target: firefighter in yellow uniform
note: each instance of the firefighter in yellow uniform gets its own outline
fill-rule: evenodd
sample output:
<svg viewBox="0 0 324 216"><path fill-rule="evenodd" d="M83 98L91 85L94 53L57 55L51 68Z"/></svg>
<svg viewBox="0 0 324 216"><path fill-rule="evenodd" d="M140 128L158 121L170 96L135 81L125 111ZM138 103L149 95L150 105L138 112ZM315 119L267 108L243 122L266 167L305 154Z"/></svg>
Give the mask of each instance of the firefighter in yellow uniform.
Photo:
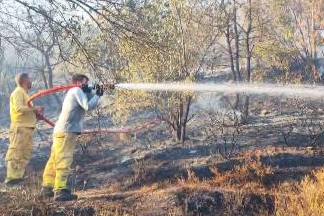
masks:
<svg viewBox="0 0 324 216"><path fill-rule="evenodd" d="M15 185L20 183L23 179L26 167L30 159L33 142L33 134L36 123L37 118L36 117L37 113L42 113L44 109L43 107L28 107L27 103L28 95L28 91L31 87L31 81L27 73L21 73L15 76L15 81L17 86L11 95L10 100L10 108L11 124L9 134L9 139L10 143L5 159L7 163L7 175L4 183L8 185Z"/></svg>
<svg viewBox="0 0 324 216"><path fill-rule="evenodd" d="M82 87L77 87L70 89L67 93L63 102L62 109L58 120L55 125L53 135L53 145L52 145L50 157L46 165L43 176L43 181L41 194L46 197L50 197L54 196L54 201L65 201L77 199L77 196L71 193L69 182L69 178L71 171L71 167L73 160L74 149L75 149L77 142L77 137L82 131L85 112L96 107L99 101L99 97L103 95L103 88L98 87L94 96L90 97L88 93L90 93L92 89L89 89L87 84L89 80L87 76L81 74L77 74L72 77L72 83L82 85Z"/></svg>

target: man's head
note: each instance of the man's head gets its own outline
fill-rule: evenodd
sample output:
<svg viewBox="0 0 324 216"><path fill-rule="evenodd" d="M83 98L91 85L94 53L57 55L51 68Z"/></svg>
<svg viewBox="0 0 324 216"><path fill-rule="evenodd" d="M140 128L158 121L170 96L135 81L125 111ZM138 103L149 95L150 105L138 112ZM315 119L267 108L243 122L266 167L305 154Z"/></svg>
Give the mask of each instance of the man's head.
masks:
<svg viewBox="0 0 324 216"><path fill-rule="evenodd" d="M27 91L30 89L31 89L32 83L32 82L28 74L26 73L20 73L16 75L15 78L16 85L21 87Z"/></svg>
<svg viewBox="0 0 324 216"><path fill-rule="evenodd" d="M80 74L74 74L72 77L72 83L75 84L82 84L80 85L84 84L88 84L89 79L86 75Z"/></svg>

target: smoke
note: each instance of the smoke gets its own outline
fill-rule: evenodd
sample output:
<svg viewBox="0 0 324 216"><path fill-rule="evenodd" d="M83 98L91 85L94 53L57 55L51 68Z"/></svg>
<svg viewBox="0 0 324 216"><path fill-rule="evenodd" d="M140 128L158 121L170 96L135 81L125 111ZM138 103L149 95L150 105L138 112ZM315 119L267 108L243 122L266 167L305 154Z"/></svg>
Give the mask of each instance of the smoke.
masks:
<svg viewBox="0 0 324 216"><path fill-rule="evenodd" d="M238 83L228 83L206 84L200 84L192 83L194 84L171 83L121 83L116 85L116 89L140 90L151 91L178 91L201 92L208 92L231 93L229 94L238 93L253 94L274 96L278 97L278 96L294 98L315 99L324 97L324 86L306 85L288 85L260 84Z"/></svg>

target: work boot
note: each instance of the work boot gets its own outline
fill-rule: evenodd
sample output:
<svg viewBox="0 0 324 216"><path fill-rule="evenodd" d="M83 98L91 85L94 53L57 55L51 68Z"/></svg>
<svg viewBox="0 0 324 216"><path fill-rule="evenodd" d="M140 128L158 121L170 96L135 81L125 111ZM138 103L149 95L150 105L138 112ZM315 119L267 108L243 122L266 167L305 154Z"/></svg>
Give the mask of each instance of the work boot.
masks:
<svg viewBox="0 0 324 216"><path fill-rule="evenodd" d="M42 187L41 192L41 196L49 198L54 196L54 192L52 187Z"/></svg>
<svg viewBox="0 0 324 216"><path fill-rule="evenodd" d="M67 201L76 200L78 198L77 195L71 193L71 191L66 189L61 189L63 190L57 190L59 191L55 192L54 197L54 201Z"/></svg>
<svg viewBox="0 0 324 216"><path fill-rule="evenodd" d="M5 179L4 184L7 186L15 186L19 185L23 182L23 178L20 178L16 179Z"/></svg>

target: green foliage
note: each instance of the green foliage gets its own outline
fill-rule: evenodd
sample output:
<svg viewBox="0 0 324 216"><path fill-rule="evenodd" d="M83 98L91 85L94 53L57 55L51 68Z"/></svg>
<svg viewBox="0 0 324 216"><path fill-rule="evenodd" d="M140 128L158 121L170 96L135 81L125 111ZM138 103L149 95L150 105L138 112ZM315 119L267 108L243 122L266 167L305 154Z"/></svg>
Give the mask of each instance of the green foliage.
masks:
<svg viewBox="0 0 324 216"><path fill-rule="evenodd" d="M199 26L194 19L202 15L195 12L191 1L177 1L160 1L154 2L142 9L145 18L142 24L150 34L150 41L154 41L154 44L149 43L143 44L136 41L129 37L124 37L119 40L119 52L123 57L127 63L123 69L118 73L116 79L122 82L150 82L154 83L171 82L191 82L195 80L195 75L199 66L200 54L205 45L202 38L206 32L203 33L203 26ZM142 108L153 108L162 115L175 116L177 112L182 112L185 107L183 106L190 94L172 93L159 92L159 93L122 91L115 94L115 105L112 112L120 120L125 121L132 111Z"/></svg>
<svg viewBox="0 0 324 216"><path fill-rule="evenodd" d="M315 69L313 61L316 57L316 53L319 41L316 37L317 32L312 27L312 23L319 24L318 20L320 7L319 5L320 1L313 0L315 1L298 0L294 1L286 0L270 0L272 1L267 1L259 7L268 13L261 14L258 20L260 38L255 45L255 57L258 61L258 67L260 70L267 71L278 70L284 72L279 76L276 74L272 74L272 79L277 79L281 82L289 82L293 83L297 81L314 81L317 79L314 75L314 69ZM262 78L258 75L258 79Z"/></svg>

